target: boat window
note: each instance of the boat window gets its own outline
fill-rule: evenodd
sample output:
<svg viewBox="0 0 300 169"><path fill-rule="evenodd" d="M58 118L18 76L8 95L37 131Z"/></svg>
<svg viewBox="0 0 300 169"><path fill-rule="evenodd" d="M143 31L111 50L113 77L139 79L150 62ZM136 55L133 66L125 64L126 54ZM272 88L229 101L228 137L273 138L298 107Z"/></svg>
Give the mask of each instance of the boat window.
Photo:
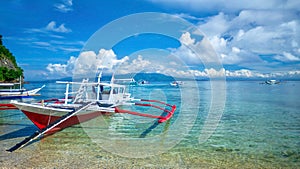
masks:
<svg viewBox="0 0 300 169"><path fill-rule="evenodd" d="M114 88L113 90L113 94L118 94L118 88Z"/></svg>
<svg viewBox="0 0 300 169"><path fill-rule="evenodd" d="M109 87L105 86L103 90L102 94L110 94L111 88L112 87Z"/></svg>
<svg viewBox="0 0 300 169"><path fill-rule="evenodd" d="M119 92L122 93L124 93L124 88L120 87L122 88L119 88Z"/></svg>

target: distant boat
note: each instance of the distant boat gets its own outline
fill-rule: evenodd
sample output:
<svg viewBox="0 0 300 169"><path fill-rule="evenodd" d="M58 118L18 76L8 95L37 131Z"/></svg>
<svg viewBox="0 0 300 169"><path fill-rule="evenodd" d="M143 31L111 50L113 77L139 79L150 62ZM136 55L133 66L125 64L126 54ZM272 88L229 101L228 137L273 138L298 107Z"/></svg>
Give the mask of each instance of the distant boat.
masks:
<svg viewBox="0 0 300 169"><path fill-rule="evenodd" d="M178 86L185 84L181 81L174 81L170 83L170 85L176 87L180 87Z"/></svg>
<svg viewBox="0 0 300 169"><path fill-rule="evenodd" d="M139 80L138 84L140 85L149 84L149 81L143 80Z"/></svg>
<svg viewBox="0 0 300 169"><path fill-rule="evenodd" d="M273 79L271 80L269 80L265 81L265 84L273 85L274 84L279 84L281 82Z"/></svg>
<svg viewBox="0 0 300 169"><path fill-rule="evenodd" d="M30 90L27 90L23 88L20 87L22 86L21 82L19 83L0 83L0 99L7 99L24 98L34 96L40 95L38 93L41 89L45 87L45 85L42 86L42 87ZM15 85L19 85L21 86L17 89L14 88Z"/></svg>

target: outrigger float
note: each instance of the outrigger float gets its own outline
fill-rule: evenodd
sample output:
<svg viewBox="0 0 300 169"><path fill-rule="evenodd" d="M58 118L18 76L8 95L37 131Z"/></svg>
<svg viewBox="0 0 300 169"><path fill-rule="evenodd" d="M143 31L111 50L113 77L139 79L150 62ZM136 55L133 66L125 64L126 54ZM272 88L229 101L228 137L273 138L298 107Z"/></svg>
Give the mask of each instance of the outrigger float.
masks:
<svg viewBox="0 0 300 169"><path fill-rule="evenodd" d="M170 119L173 115L176 109L176 105L171 105L157 100L137 99L132 98L130 93L126 93L126 86L115 83L116 80L113 75L110 83L104 83L100 81L102 72L98 74L98 82L88 82L88 79L85 79L81 82L66 82L58 81L57 83L66 84L65 99L54 99L44 100L34 103L26 103L13 100L8 104L0 104L0 110L17 109L21 110L39 129L39 130L24 140L13 147L7 150L11 152L17 150L33 140L45 135L52 134L63 129L95 118L102 115L110 115L114 113L123 113L157 119L157 123L162 123ZM156 115L148 114L122 109L121 106L142 106L151 107L163 111L163 115ZM77 92L69 92L70 85L79 85L79 88ZM70 99L70 95L75 94L75 97Z"/></svg>

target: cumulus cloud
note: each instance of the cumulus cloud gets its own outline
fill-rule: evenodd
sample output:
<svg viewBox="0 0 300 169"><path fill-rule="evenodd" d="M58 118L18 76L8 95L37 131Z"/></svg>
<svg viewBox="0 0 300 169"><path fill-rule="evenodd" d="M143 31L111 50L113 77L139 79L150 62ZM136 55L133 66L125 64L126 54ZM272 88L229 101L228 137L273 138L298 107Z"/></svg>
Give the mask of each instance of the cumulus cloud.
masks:
<svg viewBox="0 0 300 169"><path fill-rule="evenodd" d="M192 21L202 30L220 57L223 64L228 65L238 65L253 70L260 71L264 71L272 66L274 70L268 69L270 71L293 69L300 60L300 21L299 17L300 7L300 1L294 0L285 1L275 0L268 1L268 3L262 3L258 0L250 1L243 0L238 2L234 1L227 1L223 0L219 1L197 0L148 0L154 3L171 8L179 13L178 15ZM181 47L177 50L177 54L184 55L188 58L189 63L199 63L199 59L197 60L194 53L189 52L186 48ZM196 17L205 15L206 17ZM208 12L211 16L207 16Z"/></svg>
<svg viewBox="0 0 300 169"><path fill-rule="evenodd" d="M80 76L92 76L96 72L98 68L106 69L107 72L113 72L113 69L120 64L128 60L128 56L126 56L121 59L117 59L116 55L112 49L107 50L105 49L100 49L98 53L97 54L93 51L86 51L81 53L78 58L75 64L74 69L73 75Z"/></svg>
<svg viewBox="0 0 300 169"><path fill-rule="evenodd" d="M228 23L229 17L224 14L222 12L217 15L216 15L206 18L206 22L200 26L200 30L204 32L206 36L211 37L215 36L219 36L228 30L230 25Z"/></svg>
<svg viewBox="0 0 300 169"><path fill-rule="evenodd" d="M181 63L177 60L172 60L168 62L146 57L139 55L136 57L130 58L127 56L121 59L117 59L115 53L111 50L100 49L97 54L93 51L88 51L82 52L78 58L72 56L66 64L48 64L47 69L51 75L55 75L55 78L62 77L67 77L71 76L79 78L94 77L96 72L98 68L102 68L111 73L114 72L117 74L135 74L139 72L153 72L160 73L172 76L176 78L183 78L181 77L190 78L221 78L225 77L230 78L265 78L300 78L300 71L296 70L292 71L279 72L267 73L262 73L255 71L247 69L233 70L227 70L223 68L218 69L216 68L206 68L203 70L197 70L192 68L194 67L189 67L183 63ZM171 58L165 58L165 60L169 60Z"/></svg>
<svg viewBox="0 0 300 169"><path fill-rule="evenodd" d="M50 74L55 75L59 77L62 77L71 76L73 73L74 66L77 60L77 58L73 56L71 56L69 60L68 60L66 64L57 64L59 63L51 64L53 63L48 64L46 68L49 72Z"/></svg>
<svg viewBox="0 0 300 169"><path fill-rule="evenodd" d="M299 38L300 30L298 28L300 23L294 12L288 12L284 13L281 11L261 11L248 10L244 11L241 11L238 16L230 16L223 13L208 18L207 22L199 24L199 28L206 34L214 47L221 57L223 64L243 64L250 68L255 68L255 65L263 63L268 64L275 61L292 62L299 61L299 50L300 36ZM265 58L261 58L262 55L267 55L270 57L265 60Z"/></svg>
<svg viewBox="0 0 300 169"><path fill-rule="evenodd" d="M180 58L186 63L191 65L204 64L208 66L210 64L215 64L213 65L220 64L219 59L215 51L211 45L210 41L201 34L196 33L184 32L179 39L181 46L175 49L171 49L172 53L171 54Z"/></svg>
<svg viewBox="0 0 300 169"><path fill-rule="evenodd" d="M57 75L62 77L67 76L72 76L74 75L78 77L88 77L94 75L98 68L102 68L107 70L110 71L116 66L128 60L128 56L126 56L121 59L117 59L116 55L112 49L107 50L105 49L100 49L98 53L96 53L93 51L87 51L81 52L78 58L71 56L69 60L68 60L66 64L62 64L52 63L48 64L47 68L46 68L49 72L50 74Z"/></svg>
<svg viewBox="0 0 300 169"><path fill-rule="evenodd" d="M118 68L117 71L118 74L134 74L139 72L143 72L154 73L152 72L168 75L176 78L180 78L184 77L187 78L204 77L217 78L224 77L225 75L225 69L216 69L212 68L204 69L203 71L195 70L191 68L188 67L185 63L186 62L181 62L181 59L176 57L172 58L168 56L161 56L159 57L160 59L149 57L141 56L143 55L138 55L137 57L129 59L121 64Z"/></svg>
<svg viewBox="0 0 300 169"><path fill-rule="evenodd" d="M188 46L189 45L194 45L195 41L196 40L191 38L191 34L188 32L186 32L182 34L179 40L180 40L181 43Z"/></svg>
<svg viewBox="0 0 300 169"><path fill-rule="evenodd" d="M139 72L146 71L146 72L151 70L152 71L154 72L154 70L152 69L154 65L154 63L149 60L145 59L144 59L142 55L138 55L136 58L132 58L126 57L126 60L123 60L122 64L118 67L117 72L117 74L133 74ZM156 64L155 67L157 68L160 66Z"/></svg>
<svg viewBox="0 0 300 169"><path fill-rule="evenodd" d="M217 69L209 68L211 69L204 69L203 71L197 70L188 70L190 71L183 73L185 74L189 74L194 76L197 78L216 78L221 77L232 78L237 79L235 78L259 79L278 78L300 78L300 71L288 71L282 72L266 73L262 73L246 69L234 70L232 71L224 69L224 68L215 70Z"/></svg>

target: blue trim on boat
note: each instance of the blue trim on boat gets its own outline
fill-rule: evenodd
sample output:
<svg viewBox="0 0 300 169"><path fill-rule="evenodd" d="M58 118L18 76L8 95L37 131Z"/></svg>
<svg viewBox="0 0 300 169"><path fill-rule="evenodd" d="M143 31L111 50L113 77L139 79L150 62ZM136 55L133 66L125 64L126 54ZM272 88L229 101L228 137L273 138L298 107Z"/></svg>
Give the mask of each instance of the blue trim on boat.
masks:
<svg viewBox="0 0 300 169"><path fill-rule="evenodd" d="M25 96L0 96L0 100L13 99L26 98L30 98L33 96L29 96L23 95Z"/></svg>
<svg viewBox="0 0 300 169"><path fill-rule="evenodd" d="M26 91L26 89L0 89L0 92L22 92Z"/></svg>

